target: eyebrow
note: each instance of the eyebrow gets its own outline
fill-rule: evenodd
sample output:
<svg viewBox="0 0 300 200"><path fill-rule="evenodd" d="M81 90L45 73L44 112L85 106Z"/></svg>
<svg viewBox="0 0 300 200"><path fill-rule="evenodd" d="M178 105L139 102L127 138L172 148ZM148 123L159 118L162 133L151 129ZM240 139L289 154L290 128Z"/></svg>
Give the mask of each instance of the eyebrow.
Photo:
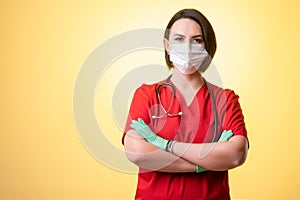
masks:
<svg viewBox="0 0 300 200"><path fill-rule="evenodd" d="M202 35L198 34L200 35L195 35L190 38L193 38L202 37L203 39L203 35ZM180 34L176 33L176 34L173 35L176 36L187 37L184 35Z"/></svg>

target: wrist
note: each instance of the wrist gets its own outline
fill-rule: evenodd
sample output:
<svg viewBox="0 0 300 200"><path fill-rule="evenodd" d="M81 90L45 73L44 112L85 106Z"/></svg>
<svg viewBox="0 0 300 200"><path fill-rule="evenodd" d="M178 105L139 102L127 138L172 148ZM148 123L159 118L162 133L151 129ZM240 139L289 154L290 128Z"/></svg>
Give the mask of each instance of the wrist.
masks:
<svg viewBox="0 0 300 200"><path fill-rule="evenodd" d="M172 144L173 140L168 140L165 151L170 152L171 142Z"/></svg>
<svg viewBox="0 0 300 200"><path fill-rule="evenodd" d="M173 154L173 149L175 142L175 140L169 140L166 147L166 151L172 154Z"/></svg>
<svg viewBox="0 0 300 200"><path fill-rule="evenodd" d="M152 137L151 140L147 140L148 142L157 147L165 151L166 151L168 142L170 141L156 135L154 136L156 137Z"/></svg>

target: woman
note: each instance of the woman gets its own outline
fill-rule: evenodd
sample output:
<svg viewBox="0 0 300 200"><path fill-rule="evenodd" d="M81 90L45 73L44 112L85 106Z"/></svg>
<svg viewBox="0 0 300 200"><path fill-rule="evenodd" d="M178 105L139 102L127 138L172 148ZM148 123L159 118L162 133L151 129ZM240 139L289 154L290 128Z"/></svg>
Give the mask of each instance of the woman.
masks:
<svg viewBox="0 0 300 200"><path fill-rule="evenodd" d="M206 83L201 73L207 69L214 55L216 48L215 34L211 25L205 17L198 11L194 9L185 9L176 13L170 21L166 28L164 42L166 62L169 68L173 68L172 76L158 83L149 85L144 84L137 89L134 95L122 141L124 145L128 159L139 167L138 181L135 199L169 199L188 199L220 199L225 200L230 199L228 179L228 170L242 165L246 159L248 147L247 133L241 108L236 94L231 90L218 87L210 83ZM215 100L216 114L214 113L212 95ZM173 93L175 96L171 104ZM209 88L213 91L211 94Z"/></svg>

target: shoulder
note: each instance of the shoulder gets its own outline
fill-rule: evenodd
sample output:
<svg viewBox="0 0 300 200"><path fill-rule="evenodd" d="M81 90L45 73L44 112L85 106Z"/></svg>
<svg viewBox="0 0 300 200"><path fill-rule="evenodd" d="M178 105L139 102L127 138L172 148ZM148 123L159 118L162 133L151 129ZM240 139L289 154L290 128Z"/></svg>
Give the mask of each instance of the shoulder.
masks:
<svg viewBox="0 0 300 200"><path fill-rule="evenodd" d="M225 90L226 97L228 102L237 101L238 101L239 97L239 95L238 95L233 91L235 90L229 89L228 88L226 89Z"/></svg>
<svg viewBox="0 0 300 200"><path fill-rule="evenodd" d="M211 89L212 90L214 95L217 100L217 101L227 103L227 104L235 100L238 100L239 98L239 97L234 91L234 90L227 88L223 88L217 85L210 83L208 83L208 85Z"/></svg>
<svg viewBox="0 0 300 200"><path fill-rule="evenodd" d="M136 94L140 94L149 95L156 94L156 90L158 86L164 82L166 80L161 80L161 81L153 83L144 83L139 86L136 90L135 92Z"/></svg>
<svg viewBox="0 0 300 200"><path fill-rule="evenodd" d="M144 83L140 85L136 90L136 92L143 93L152 93L150 92L155 91L156 85L157 84L148 84Z"/></svg>

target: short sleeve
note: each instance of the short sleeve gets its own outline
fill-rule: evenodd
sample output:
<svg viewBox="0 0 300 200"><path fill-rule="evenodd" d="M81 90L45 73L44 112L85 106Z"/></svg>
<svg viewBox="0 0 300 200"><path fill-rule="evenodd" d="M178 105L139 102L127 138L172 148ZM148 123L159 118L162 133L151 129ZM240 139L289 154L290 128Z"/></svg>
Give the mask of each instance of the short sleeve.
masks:
<svg viewBox="0 0 300 200"><path fill-rule="evenodd" d="M138 118L142 118L146 123L150 123L150 113L149 115L151 104L151 90L148 85L144 84L143 85L136 89L136 90L133 97L129 111L125 127L123 132L122 143L123 145L124 143L124 139L127 132L131 129L130 125L132 120L137 120Z"/></svg>
<svg viewBox="0 0 300 200"><path fill-rule="evenodd" d="M234 93L234 91L227 89L225 89L226 93L226 106L225 121L223 129L226 130L232 130L233 134L236 135L242 135L246 137L247 139L247 132L244 120L244 116L239 102L239 97L238 95Z"/></svg>

